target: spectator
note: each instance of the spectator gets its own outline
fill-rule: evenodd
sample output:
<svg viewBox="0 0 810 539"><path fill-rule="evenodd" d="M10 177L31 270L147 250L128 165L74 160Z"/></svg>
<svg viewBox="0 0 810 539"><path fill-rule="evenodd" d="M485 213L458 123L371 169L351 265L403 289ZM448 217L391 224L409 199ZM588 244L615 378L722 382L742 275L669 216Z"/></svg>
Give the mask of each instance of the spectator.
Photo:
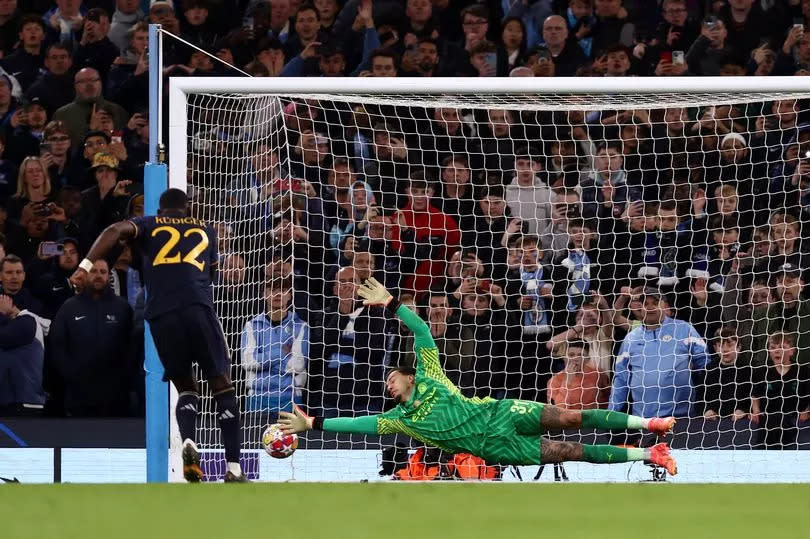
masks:
<svg viewBox="0 0 810 539"><path fill-rule="evenodd" d="M119 51L124 51L130 44L129 31L135 24L141 21L145 18L145 14L140 8L140 4L139 0L116 0L115 4L116 8L112 16L109 30L107 36Z"/></svg>
<svg viewBox="0 0 810 539"><path fill-rule="evenodd" d="M148 93L148 26L143 22L138 22L129 29L126 35L128 41L126 46L120 49L120 56L116 57L108 73L107 82L107 95L114 101L127 104L128 110L134 111L140 108L144 109L148 107L147 97Z"/></svg>
<svg viewBox="0 0 810 539"><path fill-rule="evenodd" d="M490 186L482 188L475 217L474 225L462 226L462 245L467 248L474 247L481 262L486 265L486 275L497 281L501 281L507 273L507 247L512 238L517 234L525 232L527 228L519 218L511 218L505 200L502 186Z"/></svg>
<svg viewBox="0 0 810 539"><path fill-rule="evenodd" d="M56 244L62 247L61 254L50 255L45 262L47 270L38 278L33 290L35 295L43 303L42 314L46 319L53 319L64 302L74 296L74 291L69 279L78 266L80 258L79 244L76 239L68 237L59 240Z"/></svg>
<svg viewBox="0 0 810 539"><path fill-rule="evenodd" d="M691 74L711 76L720 74L721 67L731 62L735 57L736 52L727 42L727 31L725 23L713 16L709 16L704 21L701 28L701 34L695 41L687 52L686 59Z"/></svg>
<svg viewBox="0 0 810 539"><path fill-rule="evenodd" d="M51 121L45 127L40 145L40 157L48 172L48 177L53 178L52 183L61 189L68 185L75 187L81 187L86 183L83 177L83 171L78 160L71 151L71 140L64 123Z"/></svg>
<svg viewBox="0 0 810 539"><path fill-rule="evenodd" d="M38 96L25 102L24 107L17 109L11 122L10 129L8 156L16 163L21 163L26 156L40 154L40 143L44 137L44 129L48 120L47 112Z"/></svg>
<svg viewBox="0 0 810 539"><path fill-rule="evenodd" d="M664 417L668 416L687 417L691 415L695 397L692 380L692 372L706 367L709 361L704 340L689 323L668 316L669 303L657 289L647 288L643 294L643 314L642 325L633 330L625 337L616 359L615 371L610 398L609 410L620 411L628 409L628 401L630 413L647 417Z"/></svg>
<svg viewBox="0 0 810 539"><path fill-rule="evenodd" d="M136 268L132 267L133 261L133 255L130 247L127 245L122 247L120 255L118 256L110 273L110 286L116 296L120 297L126 300L134 310L137 298L142 288L140 273Z"/></svg>
<svg viewBox="0 0 810 539"><path fill-rule="evenodd" d="M132 310L124 299L117 297L110 288L110 274L107 262L102 259L96 261L90 273L86 289L78 295L66 301L58 311L51 328L50 337L51 360L64 385L65 402L64 407L66 414L73 417L114 417L128 415L130 391L136 382L135 366L129 353L129 339L132 329Z"/></svg>
<svg viewBox="0 0 810 539"><path fill-rule="evenodd" d="M44 357L43 333L36 317L26 310L18 307L8 295L0 295L0 415L7 417L21 415L38 415L43 412L46 397L42 384ZM6 257L0 264L0 275L5 275L7 265L16 265Z"/></svg>
<svg viewBox="0 0 810 539"><path fill-rule="evenodd" d="M51 182L48 172L40 158L28 156L24 159L20 166L17 182L17 190L9 202L8 211L9 217L12 221L19 222L24 207L33 204L41 206L50 203L53 199Z"/></svg>
<svg viewBox="0 0 810 539"><path fill-rule="evenodd" d="M39 97L48 111L55 111L71 102L75 95L74 77L72 71L73 64L70 50L65 44L55 43L47 46L44 62L44 69L26 92L28 98Z"/></svg>
<svg viewBox="0 0 810 539"><path fill-rule="evenodd" d="M19 40L18 36L22 15L18 9L17 0L8 0L0 4L0 51L4 58L12 53Z"/></svg>
<svg viewBox="0 0 810 539"><path fill-rule="evenodd" d="M84 25L84 10L80 0L56 0L56 7L46 12L42 17L47 29L47 41L53 43L58 42L67 44L73 51L77 47Z"/></svg>
<svg viewBox="0 0 810 539"><path fill-rule="evenodd" d="M398 221L401 241L407 245L403 248L414 253L414 258L424 261L417 265L414 276L406 281L405 288L421 291L429 289L431 280L442 275L450 253L460 245L461 235L456 222L451 216L445 214L430 204L430 200L433 195L433 188L421 173L413 173L408 189L408 202L398 214ZM405 251L402 256L408 256Z"/></svg>
<svg viewBox="0 0 810 539"><path fill-rule="evenodd" d="M319 360L310 362L310 391L315 394L309 406L322 407L324 416L334 416L340 410L353 410L365 413L371 413L382 410L383 390L382 386L385 351L384 314L379 309L365 307L357 300L356 292L359 282L353 268L347 266L338 271L332 291L333 295L324 307L323 331L322 338L313 343L317 345L311 357ZM322 394L323 402L319 401Z"/></svg>
<svg viewBox="0 0 810 539"><path fill-rule="evenodd" d="M436 208L453 218L463 227L463 220L468 224L472 217L476 204L473 195L473 187L471 183L471 174L466 156L461 155L447 157L442 161L441 178L441 190L431 201Z"/></svg>
<svg viewBox="0 0 810 539"><path fill-rule="evenodd" d="M10 126L15 127L12 123L12 119L18 109L19 105L12 95L12 83L10 78L5 75L0 75L0 128L6 129Z"/></svg>
<svg viewBox="0 0 810 539"><path fill-rule="evenodd" d="M664 21L661 22L655 35L664 50L668 50L684 52L688 50L699 34L699 28L690 17L688 12L686 0L663 0L662 9Z"/></svg>
<svg viewBox="0 0 810 539"><path fill-rule="evenodd" d="M13 73L23 89L28 89L37 77L39 70L43 67L44 57L43 43L45 38L45 27L41 19L35 15L27 15L22 20L19 33L20 46L12 53L4 56L0 64L6 72Z"/></svg>
<svg viewBox="0 0 810 539"><path fill-rule="evenodd" d="M564 355L565 363L564 369L554 375L549 379L547 388L548 402L564 408L580 410L587 409L602 408L606 406L609 394L609 378L604 374L590 365L586 359L589 353L588 344L580 340L571 340L559 345Z"/></svg>
<svg viewBox="0 0 810 539"><path fill-rule="evenodd" d="M552 191L543 180L541 160L529 147L517 149L514 162L515 170L515 175L505 190L505 199L512 214L526 224L527 232L531 234L537 234L548 227L551 216L551 205Z"/></svg>
<svg viewBox="0 0 810 539"><path fill-rule="evenodd" d="M766 311L754 311L751 348L754 354L754 364L761 365L766 363L768 345L767 337L780 332L790 333L797 336L794 343L795 349L795 361L802 365L810 363L810 357L807 357L810 352L810 300L801 299L803 289L805 283L799 268L789 263L785 263L771 279L771 285L775 291L774 301Z"/></svg>
<svg viewBox="0 0 810 539"><path fill-rule="evenodd" d="M798 423L810 420L810 373L805 365L799 365L795 359L797 350L797 340L794 334L783 332L776 332L769 335L767 341L767 349L768 361L767 366L756 369L758 378L752 393L752 404L751 421L757 428L754 432L755 447L767 449L797 449Z"/></svg>
<svg viewBox="0 0 810 539"><path fill-rule="evenodd" d="M310 339L310 327L291 310L292 282L288 279L270 279L265 286L266 313L256 316L245 324L241 335L241 366L245 372L247 389L246 412L262 411L276 414L280 411L291 411L294 404L303 404L303 391L306 386Z"/></svg>
<svg viewBox="0 0 810 539"><path fill-rule="evenodd" d="M471 396L474 392L474 378L475 346L474 342L460 339L460 327L447 295L440 291L430 291L427 295L426 319L430 327L431 334L439 351L439 356L443 362L443 369L453 383L467 396Z"/></svg>
<svg viewBox="0 0 810 539"><path fill-rule="evenodd" d="M593 37L593 50L597 54L602 54L611 46L618 43L626 47L632 46L635 26L629 19L629 14L622 4L621 0L600 0L595 2L595 13L596 23L592 31Z"/></svg>
<svg viewBox="0 0 810 539"><path fill-rule="evenodd" d="M99 231L111 224L127 216L126 210L131 194L130 190L131 180L119 180L118 175L121 170L117 159L109 153L102 152L94 155L91 173L95 180L95 185L82 192L82 211L88 216L95 216L95 225Z"/></svg>
<svg viewBox="0 0 810 539"><path fill-rule="evenodd" d="M611 308L604 297L595 292L587 299L576 313L575 324L570 328L553 336L545 345L550 352L564 343L576 340L580 340L587 344L586 357L591 366L601 372L607 374L612 372L613 353L615 346L614 334L616 325L620 325L627 320L616 311L621 311L618 298L615 303L615 308Z"/></svg>
<svg viewBox="0 0 810 539"><path fill-rule="evenodd" d="M699 406L695 412L701 413L705 419L715 421L725 418L730 418L735 422L748 418L751 409L752 381L752 373L749 355L741 349L735 329L730 326L726 326L717 331L714 345L715 357L704 373L698 399Z"/></svg>
<svg viewBox="0 0 810 539"><path fill-rule="evenodd" d="M35 298L28 288L24 288L26 274L22 259L14 254L7 254L0 262L0 285L2 288L2 294L9 298L17 309L35 314L40 316L44 313L41 302Z"/></svg>
<svg viewBox="0 0 810 539"><path fill-rule="evenodd" d="M76 97L72 103L63 106L54 113L53 120L63 122L67 128L73 145L78 147L89 127L89 121L99 108L104 108L111 111L115 130L123 130L126 125L128 117L124 109L117 104L107 101L101 96L102 90L102 81L99 72L91 67L86 67L79 70L75 76ZM109 60L111 64L114 57Z"/></svg>

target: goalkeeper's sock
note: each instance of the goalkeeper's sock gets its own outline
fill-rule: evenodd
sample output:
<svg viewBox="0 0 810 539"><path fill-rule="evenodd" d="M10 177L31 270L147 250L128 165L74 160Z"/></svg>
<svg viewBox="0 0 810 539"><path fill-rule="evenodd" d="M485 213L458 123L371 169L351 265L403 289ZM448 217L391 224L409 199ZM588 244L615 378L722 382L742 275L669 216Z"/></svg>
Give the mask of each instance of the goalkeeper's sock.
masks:
<svg viewBox="0 0 810 539"><path fill-rule="evenodd" d="M217 405L219 425L222 435L223 444L225 448L225 459L227 463L240 463L240 416L234 387L217 393L213 395Z"/></svg>
<svg viewBox="0 0 810 539"><path fill-rule="evenodd" d="M583 460L592 463L619 463L623 462L647 460L649 457L647 450L639 448L627 448L609 445L583 445Z"/></svg>
<svg viewBox="0 0 810 539"><path fill-rule="evenodd" d="M598 428L611 430L634 429L640 429L647 428L649 420L648 419L619 412L598 409L582 410L582 427L587 428Z"/></svg>
<svg viewBox="0 0 810 539"><path fill-rule="evenodd" d="M181 437L184 440L194 440L196 432L196 420L198 415L199 399L199 395L194 392L183 392L179 394L176 406L176 417Z"/></svg>

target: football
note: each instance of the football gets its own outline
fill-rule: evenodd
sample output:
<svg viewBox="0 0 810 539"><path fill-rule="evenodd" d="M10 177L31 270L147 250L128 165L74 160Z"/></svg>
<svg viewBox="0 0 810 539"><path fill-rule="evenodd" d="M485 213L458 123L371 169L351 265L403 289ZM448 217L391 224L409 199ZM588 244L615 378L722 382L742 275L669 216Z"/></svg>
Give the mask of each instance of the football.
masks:
<svg viewBox="0 0 810 539"><path fill-rule="evenodd" d="M267 427L263 433L262 438L262 443L266 451L270 456L280 459L287 458L292 455L297 448L298 444L298 438L296 434L285 435L282 431L280 425L277 423Z"/></svg>

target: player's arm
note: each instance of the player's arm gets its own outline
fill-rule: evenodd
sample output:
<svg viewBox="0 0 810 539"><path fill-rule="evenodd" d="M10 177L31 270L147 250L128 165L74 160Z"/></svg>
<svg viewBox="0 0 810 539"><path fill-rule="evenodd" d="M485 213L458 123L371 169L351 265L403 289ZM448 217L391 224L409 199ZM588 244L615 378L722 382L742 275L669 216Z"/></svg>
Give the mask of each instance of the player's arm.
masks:
<svg viewBox="0 0 810 539"><path fill-rule="evenodd" d="M95 261L102 258L122 240L128 240L136 236L137 232L136 224L129 220L125 220L113 224L107 227L98 237L90 249L87 255L80 263L70 280L76 286L82 286L85 278L92 268Z"/></svg>
<svg viewBox="0 0 810 539"><path fill-rule="evenodd" d="M310 430L320 430L326 432L366 434L380 434L378 427L380 415L373 415L350 418L345 417L327 418L308 416L298 406L294 406L293 413L285 412L279 412L279 423L283 432L287 434L304 432Z"/></svg>
<svg viewBox="0 0 810 539"><path fill-rule="evenodd" d="M417 360L417 370L422 369L425 375L445 381L446 377L441 368L438 356L438 350L430 332L429 326L415 313L406 306L399 304L385 288L385 287L373 278L369 278L358 290L358 294L363 300L364 305L375 305L382 306L392 312L407 326L414 336L414 349Z"/></svg>

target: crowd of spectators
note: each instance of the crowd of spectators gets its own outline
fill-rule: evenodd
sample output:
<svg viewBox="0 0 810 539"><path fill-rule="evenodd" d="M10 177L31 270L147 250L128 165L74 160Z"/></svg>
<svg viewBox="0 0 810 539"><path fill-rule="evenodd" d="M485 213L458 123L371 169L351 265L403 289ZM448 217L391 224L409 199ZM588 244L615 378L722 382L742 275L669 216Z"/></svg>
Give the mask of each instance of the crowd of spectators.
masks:
<svg viewBox="0 0 810 539"><path fill-rule="evenodd" d="M750 430L754 446L793 447L810 416L810 306L803 290L810 268L806 225L810 211L810 112L803 101L719 103L714 106L590 111L557 111L296 100L281 100L275 124L251 109L250 101L193 101L190 177L196 212L218 226L220 265L215 297L232 352L245 413L273 414L298 402L323 415L382 411L384 369L414 362L409 331L376 309L362 309L355 288L374 275L428 321L447 373L467 396L535 399L574 408L605 407L651 416L700 417L706 429ZM195 47L165 36L164 77L234 75L241 69L253 76L539 76L808 75L810 57L810 1L564 0L461 2L454 0L315 0L195 0L143 2L136 0L0 0L0 414L116 416L143 414L143 301L139 254L124 247L111 259L96 262L87 289L76 295L67 280L101 229L119 219L143 214L143 170L148 144L148 22L157 23ZM243 163L236 172L222 162Z"/></svg>

